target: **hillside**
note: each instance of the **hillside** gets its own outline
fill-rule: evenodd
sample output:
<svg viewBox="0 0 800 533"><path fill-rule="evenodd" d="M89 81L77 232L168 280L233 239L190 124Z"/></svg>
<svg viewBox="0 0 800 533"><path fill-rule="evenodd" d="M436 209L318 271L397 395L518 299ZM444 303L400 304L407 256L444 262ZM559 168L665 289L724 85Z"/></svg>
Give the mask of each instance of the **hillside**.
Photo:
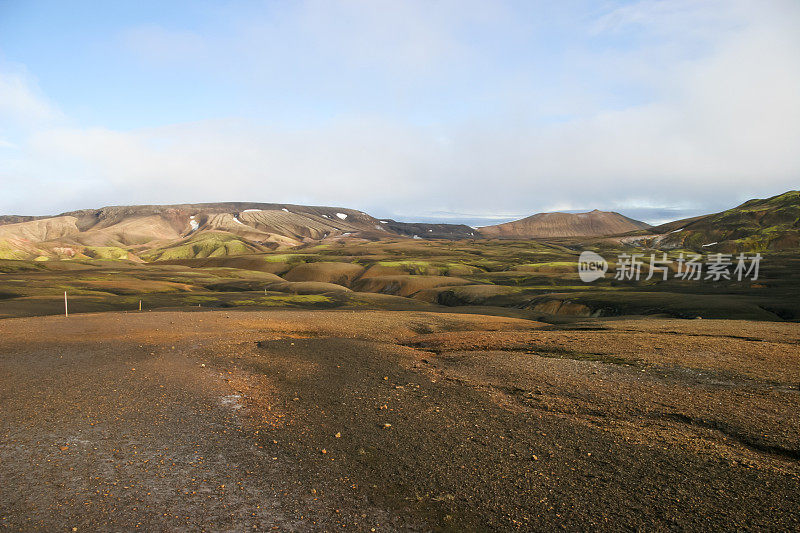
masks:
<svg viewBox="0 0 800 533"><path fill-rule="evenodd" d="M29 216L15 215L0 215L0 225L12 224L15 223L26 222L48 217Z"/></svg>
<svg viewBox="0 0 800 533"><path fill-rule="evenodd" d="M481 227L478 231L483 237L502 238L551 238L613 235L648 228L647 224L624 216L615 212L606 212L595 210L587 213L541 213L519 220L497 225Z"/></svg>
<svg viewBox="0 0 800 533"><path fill-rule="evenodd" d="M739 251L756 251L796 249L800 244L800 191L790 191L770 198L750 200L734 208L718 213L676 221L652 228L652 233L659 234L655 237L647 239L649 245L665 249L680 248L734 252Z"/></svg>
<svg viewBox="0 0 800 533"><path fill-rule="evenodd" d="M38 258L81 258L150 260L233 255L271 250L283 246L294 246L308 242L353 235L373 237L389 233L380 221L362 212L345 208L300 206L284 204L244 203L214 203L210 204L186 204L155 206L118 206L69 212L53 217L39 218L0 225L0 258L13 259Z"/></svg>
<svg viewBox="0 0 800 533"><path fill-rule="evenodd" d="M469 226L462 224L409 223L399 222L392 220L381 221L387 229L400 235L411 237L441 239L468 239L475 238L477 233L475 229Z"/></svg>
<svg viewBox="0 0 800 533"><path fill-rule="evenodd" d="M515 239L551 239L574 238L579 242L611 239L620 244L658 248L724 251L756 251L796 249L800 244L800 191L791 191L771 198L751 200L727 211L677 221L653 227L615 212L592 211L585 213L540 213L517 221L475 229L465 225L398 222L390 219L378 219L358 210L336 207L306 206L287 204L238 202L194 204L117 206L67 212L52 217L14 215L0 216L0 259L125 259L140 262L175 260L255 254L305 245L326 245L344 240L419 239L467 240L492 238Z"/></svg>

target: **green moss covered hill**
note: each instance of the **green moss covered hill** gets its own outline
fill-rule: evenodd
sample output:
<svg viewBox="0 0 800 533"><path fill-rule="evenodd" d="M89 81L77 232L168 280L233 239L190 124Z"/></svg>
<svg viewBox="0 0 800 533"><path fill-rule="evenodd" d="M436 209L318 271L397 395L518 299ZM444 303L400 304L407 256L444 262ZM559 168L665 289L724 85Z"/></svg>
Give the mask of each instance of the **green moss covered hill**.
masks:
<svg viewBox="0 0 800 533"><path fill-rule="evenodd" d="M655 247L666 248L709 249L722 252L757 251L781 251L797 249L800 245L800 191L790 191L770 198L750 200L734 208L718 213L673 222L656 227L652 232L661 234L650 244Z"/></svg>

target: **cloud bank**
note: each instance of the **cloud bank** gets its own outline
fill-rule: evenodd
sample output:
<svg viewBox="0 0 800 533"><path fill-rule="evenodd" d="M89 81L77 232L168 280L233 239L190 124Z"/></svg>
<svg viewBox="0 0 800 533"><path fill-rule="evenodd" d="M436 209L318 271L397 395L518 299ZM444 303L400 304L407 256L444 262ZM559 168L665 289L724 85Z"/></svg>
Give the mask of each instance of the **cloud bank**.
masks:
<svg viewBox="0 0 800 533"><path fill-rule="evenodd" d="M739 2L643 1L604 8L578 2L559 9L542 2L533 9L511 3L307 2L281 12L257 12L228 17L213 32L147 25L119 32L119 55L150 73L182 68L201 78L223 75L238 87L236 94L219 93L219 99L242 98L227 117L211 116L198 109L194 120L134 129L82 124L59 107L56 96L44 94L23 67L0 63L0 176L5 194L0 199L0 212L45 213L111 204L245 200L337 205L359 208L379 216L430 217L437 213L466 213L473 217L528 214L551 209L680 210L706 211L723 208L747 198L798 188L800 169L800 5L792 1Z"/></svg>

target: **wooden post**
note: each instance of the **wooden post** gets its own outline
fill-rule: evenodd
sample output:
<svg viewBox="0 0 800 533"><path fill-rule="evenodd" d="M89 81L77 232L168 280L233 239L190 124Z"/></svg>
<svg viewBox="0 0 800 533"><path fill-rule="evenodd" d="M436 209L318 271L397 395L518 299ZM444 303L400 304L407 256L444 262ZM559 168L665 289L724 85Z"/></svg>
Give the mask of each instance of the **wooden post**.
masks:
<svg viewBox="0 0 800 533"><path fill-rule="evenodd" d="M68 306L67 293L65 290L64 295L64 300L65 314L65 318L68 318Z"/></svg>

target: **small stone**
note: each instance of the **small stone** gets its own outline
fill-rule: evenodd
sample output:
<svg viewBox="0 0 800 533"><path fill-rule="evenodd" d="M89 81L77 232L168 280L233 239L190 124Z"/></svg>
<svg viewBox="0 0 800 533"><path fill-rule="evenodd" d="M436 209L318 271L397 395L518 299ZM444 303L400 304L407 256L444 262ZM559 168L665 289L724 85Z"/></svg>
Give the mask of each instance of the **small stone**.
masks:
<svg viewBox="0 0 800 533"><path fill-rule="evenodd" d="M322 454L327 454L327 450L323 448L321 451Z"/></svg>
<svg viewBox="0 0 800 533"><path fill-rule="evenodd" d="M389 423L384 423L383 426L384 429L388 429L392 427L393 426Z"/></svg>
<svg viewBox="0 0 800 533"><path fill-rule="evenodd" d="M341 438L341 433L339 432L338 431L335 435L336 438Z"/></svg>

